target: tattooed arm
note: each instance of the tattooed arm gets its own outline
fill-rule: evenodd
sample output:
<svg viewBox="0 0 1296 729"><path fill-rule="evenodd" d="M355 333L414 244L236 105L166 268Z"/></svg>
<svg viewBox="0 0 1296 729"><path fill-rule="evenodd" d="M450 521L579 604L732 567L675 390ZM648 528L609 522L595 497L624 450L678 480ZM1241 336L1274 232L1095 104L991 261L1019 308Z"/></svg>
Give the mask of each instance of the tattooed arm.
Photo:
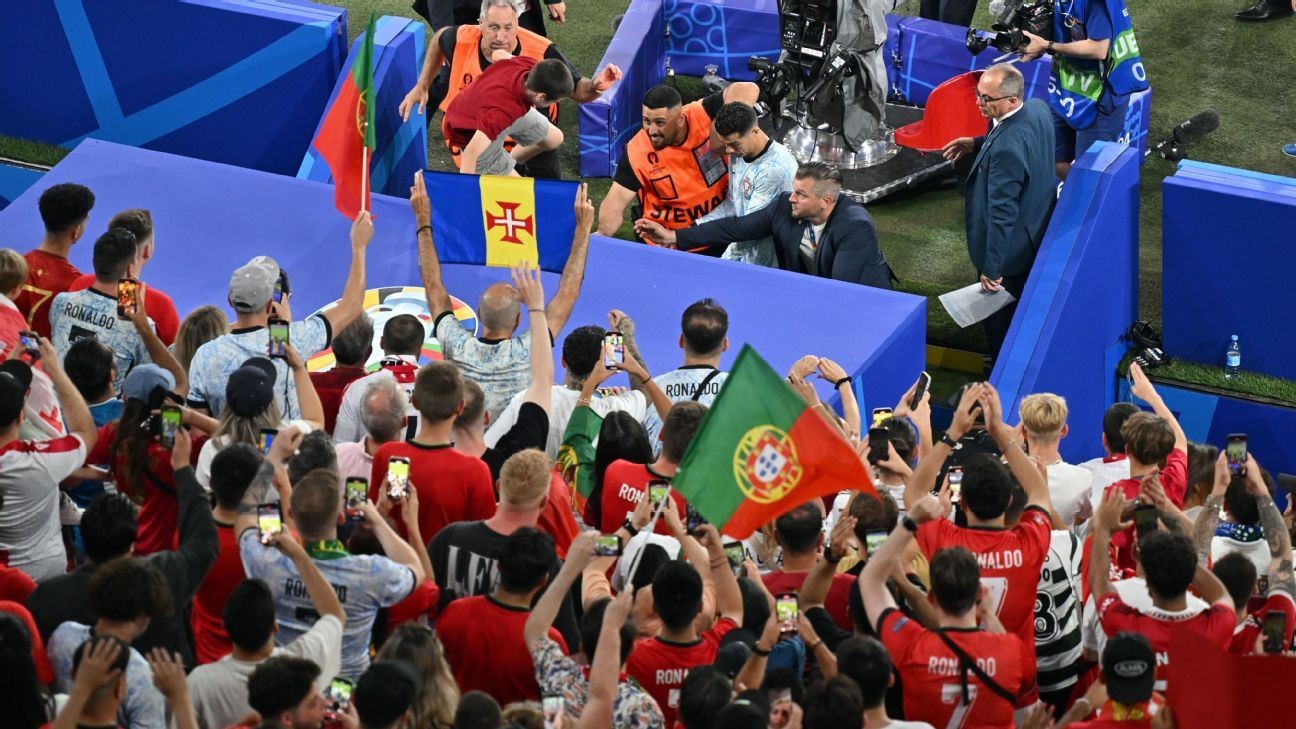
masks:
<svg viewBox="0 0 1296 729"><path fill-rule="evenodd" d="M1290 535L1285 526L1280 512L1261 479L1260 468L1253 458L1248 456L1246 480L1248 490L1254 495L1257 503L1261 523L1269 549L1271 559L1268 571L1270 594L1279 589L1291 597L1296 597L1296 579L1293 575L1292 548Z"/></svg>
<svg viewBox="0 0 1296 729"><path fill-rule="evenodd" d="M1192 532L1192 539L1197 553L1199 566L1206 568L1209 563L1212 539L1218 526L1220 508L1231 477L1225 454L1221 453L1215 465L1215 478L1213 488L1198 516Z"/></svg>

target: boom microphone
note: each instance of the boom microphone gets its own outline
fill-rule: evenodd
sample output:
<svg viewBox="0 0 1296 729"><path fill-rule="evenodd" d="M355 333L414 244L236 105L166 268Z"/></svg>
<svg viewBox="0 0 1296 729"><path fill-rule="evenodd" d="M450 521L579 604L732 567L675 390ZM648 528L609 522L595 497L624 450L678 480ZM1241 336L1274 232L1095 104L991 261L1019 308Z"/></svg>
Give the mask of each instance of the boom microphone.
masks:
<svg viewBox="0 0 1296 729"><path fill-rule="evenodd" d="M1176 143L1185 146L1196 142L1217 129L1220 124L1220 116L1215 110L1207 108L1174 128L1172 135Z"/></svg>

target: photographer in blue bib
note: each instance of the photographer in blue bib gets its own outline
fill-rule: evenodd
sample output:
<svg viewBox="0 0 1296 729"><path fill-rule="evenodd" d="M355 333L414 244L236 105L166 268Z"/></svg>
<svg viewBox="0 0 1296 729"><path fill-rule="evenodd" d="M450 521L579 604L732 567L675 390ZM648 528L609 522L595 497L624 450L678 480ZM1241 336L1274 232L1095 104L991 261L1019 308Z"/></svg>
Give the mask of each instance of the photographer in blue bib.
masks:
<svg viewBox="0 0 1296 729"><path fill-rule="evenodd" d="M1122 0L1053 0L1053 39L1049 40L1023 30L1029 42L1022 50L1022 60L1033 60L1048 52L1052 57L1048 102L1053 113L1055 130L1055 165L1059 179L1065 179L1071 163L1095 141L1122 141L1130 95L1150 87L1128 12Z"/></svg>

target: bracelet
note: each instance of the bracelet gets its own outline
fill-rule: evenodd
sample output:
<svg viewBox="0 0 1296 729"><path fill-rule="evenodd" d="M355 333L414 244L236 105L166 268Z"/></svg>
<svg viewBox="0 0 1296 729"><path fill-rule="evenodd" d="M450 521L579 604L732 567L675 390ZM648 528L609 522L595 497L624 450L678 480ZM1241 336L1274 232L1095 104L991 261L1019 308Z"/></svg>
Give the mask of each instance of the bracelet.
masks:
<svg viewBox="0 0 1296 729"><path fill-rule="evenodd" d="M592 402L591 398L582 397L578 399L576 404L578 407L583 406L587 407L591 406Z"/></svg>
<svg viewBox="0 0 1296 729"><path fill-rule="evenodd" d="M851 382L851 378L848 376L835 381L834 385L834 389L838 389L844 384L848 384Z"/></svg>
<svg viewBox="0 0 1296 729"><path fill-rule="evenodd" d="M807 652L812 653L820 647L824 645L824 640L820 639L813 644L807 647Z"/></svg>
<svg viewBox="0 0 1296 729"><path fill-rule="evenodd" d="M901 524L904 528L912 533L916 534L919 527L918 523L909 516L905 516L901 521Z"/></svg>
<svg viewBox="0 0 1296 729"><path fill-rule="evenodd" d="M1055 53L1054 45L1054 41L1051 40L1047 42L1046 51L1051 54Z"/></svg>
<svg viewBox="0 0 1296 729"><path fill-rule="evenodd" d="M422 231L427 230L431 235L432 231L432 225L423 225L416 230L416 237L422 233Z"/></svg>
<svg viewBox="0 0 1296 729"><path fill-rule="evenodd" d="M539 314L542 315L546 315L546 312L544 308L539 308L537 309L532 309L528 311L529 315Z"/></svg>
<svg viewBox="0 0 1296 729"><path fill-rule="evenodd" d="M626 518L622 528L630 534L631 538L635 537L638 534L640 530L634 526L630 518Z"/></svg>
<svg viewBox="0 0 1296 729"><path fill-rule="evenodd" d="M834 555L831 545L825 550L823 557L826 563L835 565L839 563L842 558L843 557Z"/></svg>
<svg viewBox="0 0 1296 729"><path fill-rule="evenodd" d="M763 649L757 644L752 647L752 653L757 656L764 657L768 657L771 653L771 649Z"/></svg>

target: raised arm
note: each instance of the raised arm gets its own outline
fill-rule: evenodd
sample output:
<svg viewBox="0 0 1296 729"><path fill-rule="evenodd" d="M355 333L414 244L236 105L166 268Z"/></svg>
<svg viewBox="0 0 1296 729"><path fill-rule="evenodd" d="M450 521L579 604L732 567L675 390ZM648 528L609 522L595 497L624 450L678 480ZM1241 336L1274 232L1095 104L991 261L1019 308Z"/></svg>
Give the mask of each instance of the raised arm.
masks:
<svg viewBox="0 0 1296 729"><path fill-rule="evenodd" d="M906 505L913 503L931 492L942 466L953 450L943 437L923 456L914 472L913 476L906 484L904 497ZM966 388L955 411L950 425L946 430L945 434L948 439L957 442L971 429L981 408L978 401L982 386L979 382Z"/></svg>
<svg viewBox="0 0 1296 729"><path fill-rule="evenodd" d="M1125 506L1125 500L1122 492L1118 489L1113 489L1101 503L1092 520L1093 527L1089 572L1091 593L1096 602L1106 594L1116 592L1111 583L1110 572L1111 561L1110 546L1112 534L1130 527L1130 522L1121 522L1120 518Z"/></svg>
<svg viewBox="0 0 1296 729"><path fill-rule="evenodd" d="M1259 511L1261 523L1269 549L1270 561L1268 572L1270 593L1278 589L1296 600L1296 580L1293 576L1291 537L1286 528L1280 511L1274 502L1263 482L1259 465L1252 456L1248 454L1246 478L1247 488L1255 497Z"/></svg>
<svg viewBox="0 0 1296 729"><path fill-rule="evenodd" d="M605 610L594 659L591 665L587 701L581 713L578 729L601 729L612 725L613 711L620 676L621 630L625 623L632 607L632 590L626 590L615 598Z"/></svg>
<svg viewBox="0 0 1296 729"><path fill-rule="evenodd" d="M859 435L862 431L862 417L851 380L843 368L833 360L820 357L818 363L818 371L821 378L833 384L834 388L841 398L843 419L851 432Z"/></svg>
<svg viewBox="0 0 1296 729"><path fill-rule="evenodd" d="M187 395L189 386L187 372L156 333L146 314L142 311L143 307L139 307L134 314L128 314L124 317L131 322L145 347L151 361L171 373L176 383L172 392L183 397ZM146 294L146 285L142 282L138 285L141 302Z"/></svg>
<svg viewBox="0 0 1296 729"><path fill-rule="evenodd" d="M450 297L442 279L440 266L434 243L431 225L431 205L427 193L423 173L420 171L415 174L410 200L417 227L417 243L420 273L430 316L434 323L441 314L454 310Z"/></svg>
<svg viewBox="0 0 1296 729"><path fill-rule="evenodd" d="M589 564L593 553L595 531L586 531L578 535L570 545L566 559L558 574L543 592L528 616L524 628L524 639L528 647L547 635L564 603L576 579Z"/></svg>
<svg viewBox="0 0 1296 729"><path fill-rule="evenodd" d="M1164 419L1170 424L1175 436L1174 449L1187 452L1188 438L1174 415L1167 406L1138 363L1132 362L1129 367L1129 374L1132 381L1131 392L1134 396L1148 403L1156 414Z"/></svg>
<svg viewBox="0 0 1296 729"><path fill-rule="evenodd" d="M896 526L875 554L871 554L857 582L870 624L876 627L883 612L897 607L886 583L892 569L916 534L905 527L907 520ZM909 504L908 518L919 524L939 517L943 510L942 503L928 492Z"/></svg>
<svg viewBox="0 0 1296 729"><path fill-rule="evenodd" d="M560 334L570 316L581 289L586 268L590 238L590 227L594 218L594 208L589 199L587 184L582 182L577 189L574 205L576 223L569 255L560 278L557 292L544 310L548 319L548 329L555 338Z"/></svg>
<svg viewBox="0 0 1296 729"><path fill-rule="evenodd" d="M925 455L931 450L934 441L931 423L930 388L926 391L915 409L910 407L910 402L919 383L915 382L907 391L893 410L893 416L897 418L909 418L917 429L919 437L917 454L920 458Z"/></svg>
<svg viewBox="0 0 1296 729"><path fill-rule="evenodd" d="M362 211L353 222L350 231L351 260L342 296L337 305L324 310L323 314L328 321L332 332L339 332L364 311L363 303L366 281L366 249L374 234L374 227L369 211Z"/></svg>
<svg viewBox="0 0 1296 729"><path fill-rule="evenodd" d="M579 103L588 103L597 99L618 80L623 76L621 70L615 64L609 64L592 77L582 79L577 83L571 97Z"/></svg>
<svg viewBox="0 0 1296 729"><path fill-rule="evenodd" d="M522 303L526 306L529 320L530 364L531 382L524 396L524 401L536 404L548 413L550 409L554 371L551 333L547 311L544 306L544 292L539 270L522 265L512 271L513 282Z"/></svg>
<svg viewBox="0 0 1296 729"><path fill-rule="evenodd" d="M398 108L403 122L408 120L411 111L417 106L417 113L423 116L428 99L431 84L438 73L444 61L444 55L440 47L441 38L446 29L443 27L435 32L429 42L419 77L414 85L407 94Z"/></svg>
<svg viewBox="0 0 1296 729"><path fill-rule="evenodd" d="M411 569L414 575L414 582L416 586L429 576L425 574L424 567L417 553L412 546L399 536L383 517L373 503L366 501L362 507L364 518L371 528L388 558Z"/></svg>
<svg viewBox="0 0 1296 729"><path fill-rule="evenodd" d="M829 536L828 548L816 562L807 575L799 592L799 604L802 611L812 607L823 607L831 588L833 577L837 571L837 565L846 554L848 542L853 535L857 519L844 512L833 526Z"/></svg>
<svg viewBox="0 0 1296 729"><path fill-rule="evenodd" d="M706 524L701 527L699 543L707 549L712 579L716 590L716 608L721 618L729 618L741 626L743 615L743 607L741 591L723 549L723 539L714 525Z"/></svg>
<svg viewBox="0 0 1296 729"><path fill-rule="evenodd" d="M1003 420L1002 406L998 393L990 383L984 383L980 400L989 432L999 447L1014 477L1026 493L1028 498L1028 505L1038 506L1048 512L1053 511L1046 478L1026 454L1016 430L1007 425Z"/></svg>
<svg viewBox="0 0 1296 729"><path fill-rule="evenodd" d="M415 552L423 568L425 579L435 581L435 572L419 523L420 506L417 489L407 489L401 514L401 518L404 524L408 538L406 542ZM389 489L383 488L379 490L380 506L379 511L390 514ZM382 508L384 503L388 504L386 508Z"/></svg>
<svg viewBox="0 0 1296 729"><path fill-rule="evenodd" d="M149 653L146 659L150 667L154 685L165 698L172 717L171 725L176 729L199 729L185 674L185 666L179 654L172 654L165 648L155 647Z"/></svg>
<svg viewBox="0 0 1296 729"><path fill-rule="evenodd" d="M301 419L309 423L316 429L324 428L325 418L323 407L314 383L300 354L292 344L288 344L286 348L288 362L296 388Z"/></svg>
<svg viewBox="0 0 1296 729"><path fill-rule="evenodd" d="M40 336L38 340L45 373L50 377L64 417L69 433L81 437L87 454L93 449L97 439L97 431L93 418L83 397L70 380L64 370L54 347L46 337ZM11 358L20 350L15 346L11 351Z"/></svg>
<svg viewBox="0 0 1296 729"><path fill-rule="evenodd" d="M1191 531L1192 539L1197 556L1199 566L1206 567L1210 564L1211 546L1212 540L1219 523L1219 514L1227 488L1231 479L1231 473L1228 466L1225 453L1221 452L1216 463L1212 490L1199 513ZM1290 559L1290 548L1287 553Z"/></svg>
<svg viewBox="0 0 1296 729"><path fill-rule="evenodd" d="M164 569L164 574L179 576L183 584L172 586L173 590L181 588L175 598L184 602L194 594L219 554L219 539L207 497L190 464L192 449L192 439L184 428L176 430L175 441L171 454L171 462L178 503L178 542L176 550L160 552L152 558L174 565L175 569Z"/></svg>

